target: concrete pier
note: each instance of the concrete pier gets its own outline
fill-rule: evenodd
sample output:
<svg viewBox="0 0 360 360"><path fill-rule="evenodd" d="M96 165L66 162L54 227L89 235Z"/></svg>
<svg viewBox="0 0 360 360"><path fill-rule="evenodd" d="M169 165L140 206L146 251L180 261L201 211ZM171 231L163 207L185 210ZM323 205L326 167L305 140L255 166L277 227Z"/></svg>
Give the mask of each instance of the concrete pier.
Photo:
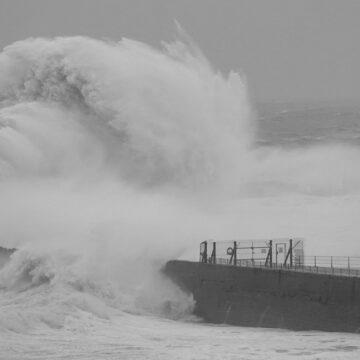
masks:
<svg viewBox="0 0 360 360"><path fill-rule="evenodd" d="M360 277L305 273L278 269L257 268L210 264L194 262L173 260L168 262L164 268L164 272L182 288L186 291L192 293L196 302L195 313L206 321L216 323L224 323L245 326L272 327L300 330L315 330L353 332L360 332Z"/></svg>

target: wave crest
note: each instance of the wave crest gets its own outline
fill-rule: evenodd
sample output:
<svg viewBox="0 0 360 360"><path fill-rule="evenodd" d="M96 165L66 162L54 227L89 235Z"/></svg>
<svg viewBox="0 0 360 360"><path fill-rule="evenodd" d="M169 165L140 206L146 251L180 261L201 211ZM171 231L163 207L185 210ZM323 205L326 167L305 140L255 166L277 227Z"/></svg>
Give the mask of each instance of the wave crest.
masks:
<svg viewBox="0 0 360 360"><path fill-rule="evenodd" d="M166 49L162 52L138 42L125 39L118 43L108 43L80 37L75 38L35 39L19 42L7 47L0 56L0 99L2 106L0 113L0 146L6 147L4 132L10 137L13 147L25 147L24 142L34 142L33 137L26 134L18 112L12 107L19 103L28 105L22 108L22 112L36 118L32 125L33 134L53 117L75 132L87 133L97 140L96 145L105 155L104 167L110 159L111 168L127 180L148 184L161 184L165 183L194 185L209 182L220 174L219 169L224 161L223 152L239 152L250 143L248 134L250 110L247 99L246 85L237 74L231 73L227 79L214 71L198 51L195 56L187 46L181 42L166 45ZM53 115L36 113L36 107L55 108ZM58 138L66 140L69 135L57 126ZM0 151L0 159L11 168L13 164ZM34 162L40 162L42 154L49 149L40 149ZM76 155L77 147L73 145L66 149ZM67 117L72 118L72 123L62 121ZM47 163L56 160L49 158Z"/></svg>

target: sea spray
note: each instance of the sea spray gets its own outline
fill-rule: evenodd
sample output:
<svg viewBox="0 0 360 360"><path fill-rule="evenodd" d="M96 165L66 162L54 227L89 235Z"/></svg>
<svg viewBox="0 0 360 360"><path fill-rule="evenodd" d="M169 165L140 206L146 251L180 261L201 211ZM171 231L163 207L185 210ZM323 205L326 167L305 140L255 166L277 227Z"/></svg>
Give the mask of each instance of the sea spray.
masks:
<svg viewBox="0 0 360 360"><path fill-rule="evenodd" d="M1 327L22 332L35 326L65 327L90 315L110 320L112 315L127 311L139 314L163 314L177 318L190 314L193 304L192 298L160 275L158 270L167 259L186 255L195 260L198 243L207 237L215 239L298 235L314 239L309 248L318 249L324 244L330 244L340 253L345 238L351 251L360 251L356 242L359 224L354 226L354 218L359 211L360 172L354 165L359 159L359 148L339 144L286 150L279 147L256 147L254 140L256 125L247 94L246 83L236 72L226 76L215 70L194 45L177 41L159 50L126 38L117 43L79 37L47 39L29 39L6 47L0 56L0 222L2 245L20 249L0 271L1 304L8 308L0 317Z"/></svg>

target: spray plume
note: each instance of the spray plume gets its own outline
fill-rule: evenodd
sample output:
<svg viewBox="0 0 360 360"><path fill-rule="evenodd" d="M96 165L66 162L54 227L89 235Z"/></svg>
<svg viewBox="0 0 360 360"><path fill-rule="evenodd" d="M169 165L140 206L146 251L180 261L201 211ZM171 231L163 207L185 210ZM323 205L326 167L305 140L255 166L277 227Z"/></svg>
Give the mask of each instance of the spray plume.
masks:
<svg viewBox="0 0 360 360"><path fill-rule="evenodd" d="M0 286L22 298L24 289L33 293L33 312L28 314L28 321L42 321L53 326L63 326L66 317L75 307L106 317L116 308L137 311L161 312L166 308L174 316L180 316L193 305L191 299L156 274L159 268L168 258L180 256L189 247L193 253L198 241L211 237L286 235L297 232L304 236L316 234L323 238L333 232L336 221L325 231L319 229L318 222L311 227L307 213L320 203L312 200L314 196L328 200L330 195L359 194L360 174L352 165L359 159L359 150L341 145L285 151L279 148L256 148L253 141L255 126L244 79L232 71L227 77L214 70L198 48L189 40L164 44L162 51L128 38L115 43L79 37L48 39L30 39L7 46L0 55L0 220L2 245L20 248L8 265L0 271ZM15 312L0 319L4 326L24 327ZM357 206L355 201L350 207L341 204L350 215ZM292 200L283 200L282 194L296 200L295 213ZM333 167L341 161L341 173ZM44 296L47 300L47 311L43 310ZM330 217L338 218L335 211Z"/></svg>

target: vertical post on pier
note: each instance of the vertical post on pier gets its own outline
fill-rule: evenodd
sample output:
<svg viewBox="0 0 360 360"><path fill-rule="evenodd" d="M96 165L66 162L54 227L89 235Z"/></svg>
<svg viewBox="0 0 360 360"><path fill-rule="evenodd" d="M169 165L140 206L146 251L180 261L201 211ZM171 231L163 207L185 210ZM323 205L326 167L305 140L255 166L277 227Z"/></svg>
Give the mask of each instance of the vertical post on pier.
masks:
<svg viewBox="0 0 360 360"><path fill-rule="evenodd" d="M348 257L348 273L350 276L350 257Z"/></svg>
<svg viewBox="0 0 360 360"><path fill-rule="evenodd" d="M251 261L253 267L254 265L254 249L253 240L251 243Z"/></svg>
<svg viewBox="0 0 360 360"><path fill-rule="evenodd" d="M233 258L234 264L236 267L237 263L237 243L238 242L234 241L233 254Z"/></svg>
<svg viewBox="0 0 360 360"><path fill-rule="evenodd" d="M290 261L290 268L292 268L293 264L293 241L291 238L289 241L289 245L290 249L289 247Z"/></svg>
<svg viewBox="0 0 360 360"><path fill-rule="evenodd" d="M334 272L333 265L333 257L332 255L330 261L331 259L331 264L332 274Z"/></svg>
<svg viewBox="0 0 360 360"><path fill-rule="evenodd" d="M207 254L207 241L204 241L204 248L203 253L202 262L207 263L208 259Z"/></svg>
<svg viewBox="0 0 360 360"><path fill-rule="evenodd" d="M270 265L268 266L272 267L272 240L269 240L268 245L268 251L265 262L265 266L266 266Z"/></svg>
<svg viewBox="0 0 360 360"><path fill-rule="evenodd" d="M272 268L273 264L273 241L271 240L269 240L269 260L270 268Z"/></svg>
<svg viewBox="0 0 360 360"><path fill-rule="evenodd" d="M212 253L213 257L212 263L215 264L216 264L216 243L214 240L213 245L213 249Z"/></svg>
<svg viewBox="0 0 360 360"><path fill-rule="evenodd" d="M317 265L316 256L314 256L314 266L316 269Z"/></svg>

